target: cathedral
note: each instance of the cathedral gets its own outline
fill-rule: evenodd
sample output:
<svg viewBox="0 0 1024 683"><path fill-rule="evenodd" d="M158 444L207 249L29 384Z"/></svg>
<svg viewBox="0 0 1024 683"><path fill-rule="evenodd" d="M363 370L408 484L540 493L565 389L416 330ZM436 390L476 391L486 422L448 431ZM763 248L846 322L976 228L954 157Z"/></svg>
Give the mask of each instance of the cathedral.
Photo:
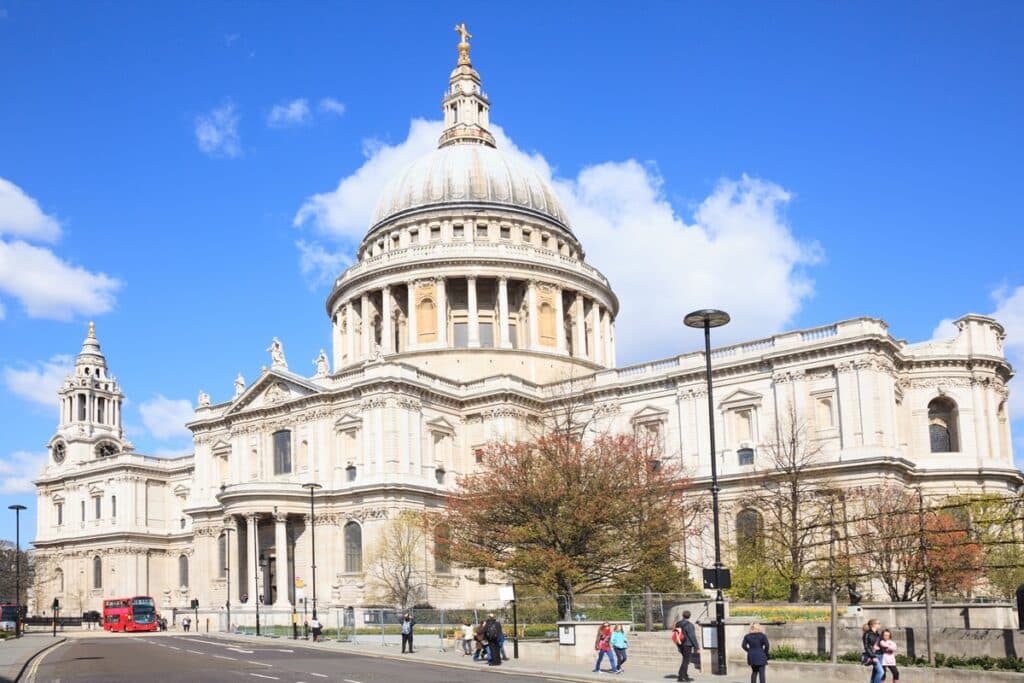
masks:
<svg viewBox="0 0 1024 683"><path fill-rule="evenodd" d="M122 430L122 387L112 375L92 324L70 375L59 390L60 421L38 480L37 578L33 591L36 614L58 597L69 614L100 608L103 598L151 595L161 610L187 609L192 599L223 629L228 604L232 623L254 623L256 610L277 624L315 595L321 611L362 622L362 608L384 602L369 567L383 531L404 511L438 511L462 474L472 471L489 442L527 436L529 425L569 393L602 429L653 435L700 489L707 489L714 456L722 489L724 535L734 533L738 500L770 463L763 453L785 411L793 409L813 434L830 477L841 485L917 485L931 492L1015 492L1024 482L1014 465L1007 408L1008 382L1013 373L1003 352L1004 328L992 318L969 314L957 319L955 338L913 344L893 336L885 322L865 316L713 349L716 451L710 454L703 351L618 368L615 324L620 304L608 279L592 264L548 181L502 152L489 130L489 101L471 61L465 30L442 102L444 128L436 149L394 177L382 193L353 265L338 276L325 304L332 331L331 357L322 351L313 377L290 371L283 344L273 340L267 366L251 384L238 377L231 400L215 404L201 392L192 422L193 454L173 459L137 454ZM418 570L423 588L418 600L440 607L496 605L500 577L450 563L443 534L425 534ZM710 530L687 549L689 572L710 565Z"/></svg>

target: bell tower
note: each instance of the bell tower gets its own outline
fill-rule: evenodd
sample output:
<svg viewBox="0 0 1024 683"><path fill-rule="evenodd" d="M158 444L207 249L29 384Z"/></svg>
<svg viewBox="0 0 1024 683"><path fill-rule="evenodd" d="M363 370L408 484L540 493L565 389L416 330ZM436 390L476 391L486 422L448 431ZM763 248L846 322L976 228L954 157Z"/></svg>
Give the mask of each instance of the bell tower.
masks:
<svg viewBox="0 0 1024 683"><path fill-rule="evenodd" d="M77 357L73 373L66 378L58 393L60 416L57 432L49 444L52 463L56 465L79 463L93 459L113 456L132 448L124 439L121 411L124 397L115 377L109 374L106 361L95 333L95 324L90 322L87 336Z"/></svg>

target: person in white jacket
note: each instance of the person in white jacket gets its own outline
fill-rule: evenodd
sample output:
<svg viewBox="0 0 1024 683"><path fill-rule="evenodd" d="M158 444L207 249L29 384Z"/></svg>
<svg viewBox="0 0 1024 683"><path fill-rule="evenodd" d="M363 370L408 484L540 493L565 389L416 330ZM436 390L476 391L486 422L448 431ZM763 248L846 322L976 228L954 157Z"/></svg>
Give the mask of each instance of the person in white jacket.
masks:
<svg viewBox="0 0 1024 683"><path fill-rule="evenodd" d="M474 639L474 629L468 619L464 619L462 627L462 639L463 655L472 655L472 646Z"/></svg>

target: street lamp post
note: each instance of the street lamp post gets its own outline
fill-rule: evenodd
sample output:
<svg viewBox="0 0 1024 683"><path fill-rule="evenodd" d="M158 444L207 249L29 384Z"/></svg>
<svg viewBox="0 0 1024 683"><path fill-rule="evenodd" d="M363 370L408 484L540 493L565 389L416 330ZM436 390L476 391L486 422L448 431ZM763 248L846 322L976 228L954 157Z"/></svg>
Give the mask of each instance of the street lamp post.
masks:
<svg viewBox="0 0 1024 683"><path fill-rule="evenodd" d="M254 582L253 582L255 595L252 596L255 606L256 635L260 636L259 590L259 559L255 551L258 546L258 514L254 512L251 515L253 525L254 539L252 557L253 555Z"/></svg>
<svg viewBox="0 0 1024 683"><path fill-rule="evenodd" d="M711 328L723 326L730 321L729 315L723 311L711 309L702 309L686 315L683 322L686 326L704 330L707 393L709 425L712 491L713 525L715 557L714 566L714 581L716 590L715 615L717 675L727 675L727 670L725 646L724 601L722 586L723 567L721 562L719 508L719 488L717 474L714 416L714 405L712 393L712 376L710 332Z"/></svg>
<svg viewBox="0 0 1024 683"><path fill-rule="evenodd" d="M232 631L231 624L231 603L230 560L230 532L235 530L228 526L223 527L223 533L225 537L225 566L226 584L227 590L225 608L226 606L227 624L227 629L229 633Z"/></svg>
<svg viewBox="0 0 1024 683"><path fill-rule="evenodd" d="M310 495L310 513L311 547L312 595L312 614L313 620L317 620L316 573L315 511L314 497L315 491L322 488L320 484L311 482L303 484L303 488L309 489Z"/></svg>
<svg viewBox="0 0 1024 683"><path fill-rule="evenodd" d="M25 505L16 504L10 505L8 509L16 511L16 552L15 556L16 574L16 596L15 637L21 637L21 603L20 580L20 566L21 562L20 545L20 512L27 509Z"/></svg>

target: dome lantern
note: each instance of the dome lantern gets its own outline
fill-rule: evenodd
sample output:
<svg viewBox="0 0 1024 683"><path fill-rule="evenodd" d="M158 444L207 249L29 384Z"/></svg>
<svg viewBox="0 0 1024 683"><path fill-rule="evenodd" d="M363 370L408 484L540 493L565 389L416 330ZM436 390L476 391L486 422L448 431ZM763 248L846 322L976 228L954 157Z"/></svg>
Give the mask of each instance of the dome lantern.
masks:
<svg viewBox="0 0 1024 683"><path fill-rule="evenodd" d="M472 66L469 56L470 47L469 40L472 36L463 22L454 28L460 34L459 57L456 68L451 73L449 85L442 103L442 109L444 116L445 128L439 140L439 147L457 144L480 144L495 148L494 136L487 130L489 119L489 101L482 90L480 76Z"/></svg>

